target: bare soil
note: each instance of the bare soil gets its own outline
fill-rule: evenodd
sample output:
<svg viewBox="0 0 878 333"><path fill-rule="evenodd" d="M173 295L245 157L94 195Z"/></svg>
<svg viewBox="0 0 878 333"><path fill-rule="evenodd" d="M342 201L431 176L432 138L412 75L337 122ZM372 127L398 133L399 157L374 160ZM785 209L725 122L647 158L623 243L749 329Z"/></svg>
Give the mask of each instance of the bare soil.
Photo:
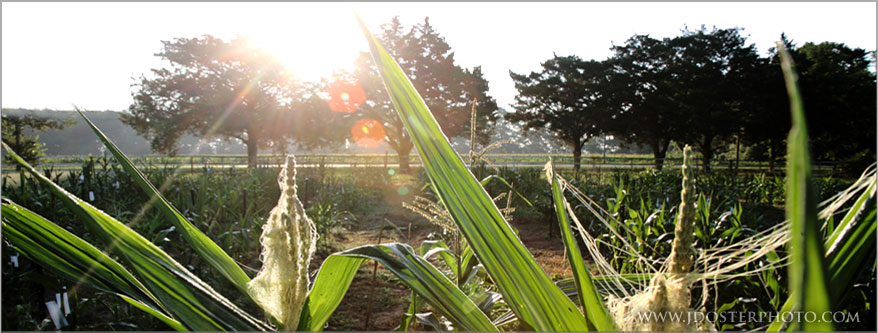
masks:
<svg viewBox="0 0 878 333"><path fill-rule="evenodd" d="M399 325L410 302L410 290L391 273L379 265L371 262L364 265L357 274L342 302L328 322L327 330L392 330ZM339 250L351 248L362 245L378 243L380 237L381 243L394 242L402 242L416 248L432 233L441 231L438 227L431 224L422 217L401 210L396 214L389 214L385 217L390 223L384 223L383 228L374 221L352 226L343 234L336 237L335 241L342 246ZM565 258L564 247L556 231L552 238L548 238L550 224L544 221L528 220L513 220L512 225L518 230L523 243L531 252L538 263L553 280L570 277L572 274ZM315 262L322 262L323 258L319 258Z"/></svg>

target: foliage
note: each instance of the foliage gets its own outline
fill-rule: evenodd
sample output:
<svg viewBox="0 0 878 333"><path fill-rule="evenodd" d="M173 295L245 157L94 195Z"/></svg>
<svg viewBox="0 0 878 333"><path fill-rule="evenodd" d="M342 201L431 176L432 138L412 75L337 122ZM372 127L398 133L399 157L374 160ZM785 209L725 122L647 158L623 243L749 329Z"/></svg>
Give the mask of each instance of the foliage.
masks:
<svg viewBox="0 0 878 333"><path fill-rule="evenodd" d="M145 171L152 184L160 184L161 193L189 220L213 239L237 262L246 267L258 267L258 238L261 226L279 194L275 181L277 169L261 169L243 173L221 172L201 170L189 175L172 168ZM150 197L139 194L132 179L116 164L100 158L93 158L76 171L68 172L45 171L54 182L83 198L95 198L91 203L123 221L129 222L136 231L169 253L173 254L199 277L251 313L258 313L259 309L243 294L196 255L182 238L178 228L169 225L159 211L141 207ZM44 292L57 292L70 285L28 259L19 256L20 268L4 268L3 285L10 293L4 298L4 328L19 330L41 324L38 317L35 322L24 321L21 316L45 312ZM142 330L166 330L167 326L134 308L114 295L80 285L69 293L73 313L67 317L72 326L65 328L106 330L126 327ZM81 223L73 223L77 217L43 185L20 173L20 178L5 177L3 183L4 197L11 199L37 212L90 242L100 242ZM352 178L306 172L299 181L309 185L299 189L308 191L312 200L322 202L352 202L365 203L381 201L381 194L363 189L369 183L355 183ZM321 209L328 216L340 215L334 205ZM17 252L5 246L3 253L6 261ZM327 252L332 244L318 243L318 251ZM360 205L353 205L354 211L360 216L365 213ZM320 240L329 241L333 237L326 234ZM348 195L342 194L341 186L346 186ZM5 319L22 318L20 323Z"/></svg>
<svg viewBox="0 0 878 333"><path fill-rule="evenodd" d="M656 169L661 169L671 143L692 145L700 154L703 169L709 169L709 162L728 150L734 150L734 160L740 160L741 151L752 150L752 156L773 163L783 157L785 139L778 127L789 130L789 118L785 111L789 102L784 98L777 56L760 57L754 45L748 43L740 28L723 29L702 27L696 30L685 30L678 36L658 39L647 35L634 35L621 45L613 45L613 56L603 61L584 61L575 56L555 57L543 63L543 71L528 76L511 73L518 89L516 111L505 118L524 122L527 129L547 125L561 140L577 150L582 140L598 133L610 134L625 145L644 147L652 151ZM809 125L815 134L814 149L816 158L844 163L843 167L853 176L874 161L874 143L875 91L875 74L867 69L875 62L872 54L837 43L805 44L797 49L787 40L792 56L802 64L801 78L803 99L808 105ZM594 64L591 69L584 68L585 64Z"/></svg>
<svg viewBox="0 0 878 333"><path fill-rule="evenodd" d="M63 129L73 124L69 120L65 121L37 116L34 112L29 112L25 114L10 114L4 110L2 117L2 139L6 142L16 151L20 152L22 158L31 163L37 164L39 160L45 153L45 144L38 141L40 137L36 136L30 137L26 131L35 132L45 132L51 129ZM9 163L13 161L7 157L6 162Z"/></svg>
<svg viewBox="0 0 878 333"><path fill-rule="evenodd" d="M671 39L667 38L661 40L645 35L634 35L623 44L612 48L614 55L609 61L612 67L612 85L608 87L613 103L618 106L618 121L605 125L617 136L628 142L648 146L653 152L656 169L661 170L669 145L682 124L680 110L676 108L673 89L674 79L670 72L675 54L670 46Z"/></svg>
<svg viewBox="0 0 878 333"><path fill-rule="evenodd" d="M308 132L321 133L320 123L333 116L327 107L315 108L308 98L314 92L309 92L291 76L279 60L243 37L228 42L208 35L201 38L177 38L172 41L163 41L163 50L155 55L168 62L167 67L153 70L151 77L143 76L135 85L134 102L129 108L130 113L122 118L123 122L135 128L139 134L150 137L153 150L173 154L177 151L176 143L182 134L187 132L204 137L236 138L247 146L249 167L256 167L258 148L269 147L283 152L288 140L300 135L307 138ZM308 143L320 143L310 139Z"/></svg>
<svg viewBox="0 0 878 333"><path fill-rule="evenodd" d="M847 168L854 175L875 161L874 143L876 139L874 125L876 121L876 94L875 53L857 48L852 48L840 43L824 42L819 44L808 43L792 48L790 52L800 74L799 81L803 103L807 106L806 111L809 130L811 134L814 159L848 162Z"/></svg>
<svg viewBox="0 0 878 333"><path fill-rule="evenodd" d="M756 79L759 60L755 44L747 45L745 37L741 35L739 29L715 29L708 31L703 27L695 31L685 31L683 35L670 41L677 55L671 74L674 78L675 99L685 118L681 119L684 131L677 133L676 141L692 145L701 153L703 169L709 168L709 163L713 158L718 145L738 134L742 126L741 120L751 107L750 97L758 93L750 84Z"/></svg>
<svg viewBox="0 0 878 333"><path fill-rule="evenodd" d="M507 120L520 122L524 124L523 130L538 128L546 128L562 141L572 148L574 159L574 169L578 170L580 166L580 158L584 144L591 138L607 131L602 126L610 121L611 111L603 89L607 84L607 66L605 62L585 61L575 56L560 57L556 56L542 64L542 72L525 75L509 72L518 90L515 108L517 112L507 114Z"/></svg>
<svg viewBox="0 0 878 333"><path fill-rule="evenodd" d="M791 292L788 302L792 304L789 312L802 312L825 313L831 310L827 265L824 258L823 236L817 217L818 200L811 177L811 158L809 150L809 137L802 99L798 89L797 77L791 57L780 44L780 53L781 63L790 100L792 117L792 127L788 140L788 156L787 171L788 177L786 215L791 222L789 251L791 252L791 263L789 267L789 288ZM789 330L828 331L834 330L831 322L814 322L798 320L789 324Z"/></svg>

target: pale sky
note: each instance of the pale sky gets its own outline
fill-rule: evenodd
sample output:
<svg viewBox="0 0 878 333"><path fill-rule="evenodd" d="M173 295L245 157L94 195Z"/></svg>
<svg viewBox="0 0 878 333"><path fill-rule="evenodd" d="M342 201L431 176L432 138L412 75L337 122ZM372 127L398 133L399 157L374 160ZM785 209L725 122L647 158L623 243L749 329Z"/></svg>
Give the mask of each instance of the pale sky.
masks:
<svg viewBox="0 0 878 333"><path fill-rule="evenodd" d="M516 93L508 72L526 73L539 70L541 63L554 55L576 55L586 59L603 60L610 56L612 43L621 44L634 34L647 34L658 38L677 36L684 27L745 28L743 33L764 55L784 31L796 43L832 41L870 50L876 50L876 3L539 3L173 3L2 3L2 107L69 109L74 105L90 110L125 110L131 102L132 78L164 65L154 54L161 50L161 41L179 37L195 37L208 34L229 40L237 35L247 36L279 57L299 78L315 81L330 74L334 68L350 68L358 53L369 49L352 13L356 10L373 33L380 32L379 26L397 14L407 28L429 16L432 24L453 48L458 65L470 68L480 64L490 84L490 93L501 107L508 108Z"/></svg>

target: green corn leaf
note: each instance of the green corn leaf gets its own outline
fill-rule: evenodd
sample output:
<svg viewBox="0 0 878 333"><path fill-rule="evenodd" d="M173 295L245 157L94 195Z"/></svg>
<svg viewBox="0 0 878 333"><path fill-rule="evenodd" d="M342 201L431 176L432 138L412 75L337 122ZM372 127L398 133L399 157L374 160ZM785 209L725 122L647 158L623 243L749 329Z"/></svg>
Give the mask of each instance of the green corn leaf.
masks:
<svg viewBox="0 0 878 333"><path fill-rule="evenodd" d="M341 302L359 268L368 259L360 257L351 257L334 254L326 258L320 268L306 299L300 318L297 331L322 331L330 316Z"/></svg>
<svg viewBox="0 0 878 333"><path fill-rule="evenodd" d="M778 48L791 105L792 125L788 140L787 190L786 207L787 217L791 222L791 236L790 241L791 263L789 267L789 291L791 289L792 311L823 313L831 310L826 267L824 260L823 240L817 218L817 207L818 203L812 179L810 155L808 146L809 142L804 111L791 58L780 42ZM812 331L832 330L832 323L814 321L802 323L793 321L788 329L799 331L803 330Z"/></svg>
<svg viewBox="0 0 878 333"><path fill-rule="evenodd" d="M459 276L456 254L450 250L445 242L438 240L429 240L421 243L419 251L422 258L428 259L434 255L439 255L440 257L456 276Z"/></svg>
<svg viewBox="0 0 878 333"><path fill-rule="evenodd" d="M415 254L412 248L405 244L395 244L371 245L363 246L333 254L323 263L306 302L298 330L321 330L331 314L341 301L359 267L369 259L377 261L394 274L409 287L438 313L443 315L459 329L467 331L496 331L497 329L488 318L456 285L434 266L420 256Z"/></svg>
<svg viewBox="0 0 878 333"><path fill-rule="evenodd" d="M246 286L250 279L228 254L207 236L182 216L178 210L156 189L117 146L104 135L86 116L83 112L77 109L79 113L94 132L113 155L124 170L150 198L150 204L155 204L167 220L171 222L200 257L217 270L242 292L248 294Z"/></svg>
<svg viewBox="0 0 878 333"><path fill-rule="evenodd" d="M852 288L858 276L865 270L872 266L867 261L875 255L876 239L876 200L876 186L873 174L870 187L861 194L824 244L826 248L825 257L829 264L830 285L835 286L830 292L832 308L839 308L843 305L844 297ZM791 311L793 306L792 296L782 305L780 313L783 314ZM779 331L783 326L783 321L774 321L767 331Z"/></svg>
<svg viewBox="0 0 878 333"><path fill-rule="evenodd" d="M485 186L492 180L496 179L505 185L510 189L513 189L513 192L529 206L533 207L533 204L525 197L519 192L514 190L513 186L504 178L497 175L490 175L480 180L480 185Z"/></svg>
<svg viewBox="0 0 878 333"><path fill-rule="evenodd" d="M43 266L78 284L88 285L93 288L115 294L122 298L127 302L161 320L176 330L188 330L179 322L169 317L163 312L154 296L132 275L122 266L95 247L43 217L14 203L2 203L2 225L3 235L20 253Z"/></svg>
<svg viewBox="0 0 878 333"><path fill-rule="evenodd" d="M436 193L450 213L461 232L498 287L504 299L520 320L537 330L548 331L580 331L588 329L587 321L572 302L555 286L512 230L491 198L454 150L425 103L399 66L360 21L361 26L370 47L372 56L392 101L417 149Z"/></svg>
<svg viewBox="0 0 878 333"><path fill-rule="evenodd" d="M179 331L189 331L183 324L152 307L145 304L129 297L121 294L117 294L121 299L135 307L155 317L173 329Z"/></svg>
<svg viewBox="0 0 878 333"><path fill-rule="evenodd" d="M876 222L876 186L874 179L872 184L858 199L838 225L826 244L826 258L829 264L830 285L834 286L830 294L833 307L839 308L845 296L863 271L873 266L867 261L874 256L876 244L876 230L878 226Z"/></svg>
<svg viewBox="0 0 878 333"><path fill-rule="evenodd" d="M163 307L190 330L266 330L270 327L238 308L222 295L218 293L162 250L122 223L86 202L69 193L36 170L13 151L3 142L3 146L11 157L36 179L51 190L91 231L105 242L139 278L142 283L154 294Z"/></svg>
<svg viewBox="0 0 878 333"><path fill-rule="evenodd" d="M615 322L604 304L602 297L600 296L582 257L579 247L574 237L567 214L568 203L565 199L551 160L548 166L551 177L552 194L556 215L560 226L561 234L566 250L567 258L570 263L579 300L591 329L596 329L602 331L613 331L617 330Z"/></svg>
<svg viewBox="0 0 878 333"><path fill-rule="evenodd" d="M411 330L412 326L416 320L416 314L420 311L423 306L423 300L414 292L410 292L410 303L408 308L406 312L403 316L399 327L394 330L401 331L407 331Z"/></svg>

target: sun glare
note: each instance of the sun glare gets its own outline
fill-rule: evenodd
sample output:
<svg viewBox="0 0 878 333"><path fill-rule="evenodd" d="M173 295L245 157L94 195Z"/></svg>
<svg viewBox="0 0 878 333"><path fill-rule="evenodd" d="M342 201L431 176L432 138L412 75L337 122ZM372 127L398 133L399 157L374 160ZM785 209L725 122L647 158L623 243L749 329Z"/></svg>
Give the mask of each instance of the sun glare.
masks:
<svg viewBox="0 0 878 333"><path fill-rule="evenodd" d="M351 113L356 111L365 101L366 95L361 85L357 82L353 82L345 80L333 80L329 85L327 92L329 96L327 102L331 110L336 112Z"/></svg>
<svg viewBox="0 0 878 333"><path fill-rule="evenodd" d="M372 119L364 119L359 120L351 129L351 133L355 143L361 147L370 148L379 146L383 141L386 135L383 125L379 121Z"/></svg>
<svg viewBox="0 0 878 333"><path fill-rule="evenodd" d="M352 17L351 9L344 6L326 6L301 11L290 16L289 21L289 30L263 30L256 36L250 36L254 41L283 61L285 65L297 78L308 81L317 81L321 79L330 77L335 70L352 70L354 62L359 53L368 49L362 39L362 33Z"/></svg>

